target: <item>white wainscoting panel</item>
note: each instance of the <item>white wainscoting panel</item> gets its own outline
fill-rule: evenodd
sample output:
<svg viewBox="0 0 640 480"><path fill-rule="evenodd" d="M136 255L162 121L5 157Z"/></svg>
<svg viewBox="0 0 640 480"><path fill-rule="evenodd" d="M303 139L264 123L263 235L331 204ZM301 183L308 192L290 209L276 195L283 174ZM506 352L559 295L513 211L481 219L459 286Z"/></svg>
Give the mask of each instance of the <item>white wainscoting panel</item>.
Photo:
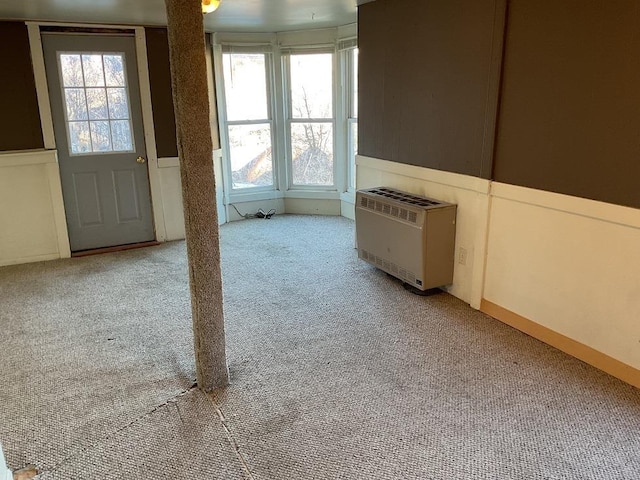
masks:
<svg viewBox="0 0 640 480"><path fill-rule="evenodd" d="M15 264L70 257L70 252L56 152L52 150L38 150L36 151L8 152L0 154L0 265Z"/></svg>
<svg viewBox="0 0 640 480"><path fill-rule="evenodd" d="M185 238L184 215L183 208L179 158L175 157L158 158L158 173L160 185L160 191L161 201L154 200L154 206L161 205L165 228L167 241L177 240ZM221 225L227 222L227 218L224 203L224 193L221 187L222 183L221 150L215 150L213 155L214 163L214 172L216 180L216 196L218 219L218 223Z"/></svg>
<svg viewBox="0 0 640 480"><path fill-rule="evenodd" d="M484 299L635 368L640 370L640 210L510 185L494 183L492 187L492 203L490 219Z"/></svg>

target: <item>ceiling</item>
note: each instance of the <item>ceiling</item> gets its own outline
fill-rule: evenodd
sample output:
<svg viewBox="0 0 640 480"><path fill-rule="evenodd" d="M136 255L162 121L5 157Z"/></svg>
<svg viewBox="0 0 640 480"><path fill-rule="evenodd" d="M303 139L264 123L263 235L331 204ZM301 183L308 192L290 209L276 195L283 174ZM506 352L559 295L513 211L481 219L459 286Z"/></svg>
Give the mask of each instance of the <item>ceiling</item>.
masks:
<svg viewBox="0 0 640 480"><path fill-rule="evenodd" d="M249 32L274 32L332 27L354 23L357 19L357 5L374 0L222 0L218 10L204 17L206 31ZM13 19L63 22L140 25L167 25L164 0L0 0L0 19Z"/></svg>

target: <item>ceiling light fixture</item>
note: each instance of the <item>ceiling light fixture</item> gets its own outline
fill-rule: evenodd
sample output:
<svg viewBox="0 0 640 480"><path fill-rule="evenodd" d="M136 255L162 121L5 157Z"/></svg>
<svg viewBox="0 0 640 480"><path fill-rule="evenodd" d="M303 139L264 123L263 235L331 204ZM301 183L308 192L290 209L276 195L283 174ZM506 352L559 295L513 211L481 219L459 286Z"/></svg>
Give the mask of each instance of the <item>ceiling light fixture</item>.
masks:
<svg viewBox="0 0 640 480"><path fill-rule="evenodd" d="M220 4L220 0L202 0L202 13L205 14L210 13L214 11L218 8Z"/></svg>

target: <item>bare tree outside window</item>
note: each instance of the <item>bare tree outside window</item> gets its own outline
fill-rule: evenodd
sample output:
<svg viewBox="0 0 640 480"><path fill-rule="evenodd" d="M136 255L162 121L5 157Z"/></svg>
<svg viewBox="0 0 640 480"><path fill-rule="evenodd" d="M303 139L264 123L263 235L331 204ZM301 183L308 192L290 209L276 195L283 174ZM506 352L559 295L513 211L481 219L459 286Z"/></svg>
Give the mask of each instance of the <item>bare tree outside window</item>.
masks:
<svg viewBox="0 0 640 480"><path fill-rule="evenodd" d="M274 182L273 172L271 120L270 120L267 84L266 55L262 53L223 53L223 66L230 165L232 174L232 188L237 189L272 186Z"/></svg>
<svg viewBox="0 0 640 480"><path fill-rule="evenodd" d="M133 151L133 140L130 119L128 95L124 64L124 54L86 54L67 52L58 54L62 79L63 97L65 102L68 134L71 154L84 154L92 152Z"/></svg>
<svg viewBox="0 0 640 480"><path fill-rule="evenodd" d="M333 84L333 53L320 53L318 54L291 54L290 59L290 77L291 113L290 134L292 179L294 185L333 185L334 179Z"/></svg>

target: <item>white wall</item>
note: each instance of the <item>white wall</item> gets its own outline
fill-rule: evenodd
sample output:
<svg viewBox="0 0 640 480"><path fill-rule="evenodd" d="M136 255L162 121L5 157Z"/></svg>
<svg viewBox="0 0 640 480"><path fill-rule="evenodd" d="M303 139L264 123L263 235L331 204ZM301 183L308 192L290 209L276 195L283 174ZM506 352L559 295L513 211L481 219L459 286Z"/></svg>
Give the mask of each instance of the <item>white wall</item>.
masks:
<svg viewBox="0 0 640 480"><path fill-rule="evenodd" d="M162 212L167 241L176 240L185 238L185 232L181 180L179 162L178 157L158 158L158 171L160 183L159 201L154 202L154 208L161 208ZM219 225L227 222L226 210L224 204L224 194L222 186L221 150L214 150L214 173L216 180L216 196L218 220Z"/></svg>
<svg viewBox="0 0 640 480"><path fill-rule="evenodd" d="M486 300L640 370L640 210L494 182L493 186L484 295Z"/></svg>
<svg viewBox="0 0 640 480"><path fill-rule="evenodd" d="M57 159L55 151L40 151L8 152L0 154L0 265L23 263L68 257L70 254Z"/></svg>
<svg viewBox="0 0 640 480"><path fill-rule="evenodd" d="M569 196L493 182L477 178L359 156L357 160L357 188L387 186L457 204L456 259L453 284L446 288L451 294L519 329L626 381L640 388L640 210ZM460 264L460 249L466 249L466 264Z"/></svg>
<svg viewBox="0 0 640 480"><path fill-rule="evenodd" d="M340 215L355 221L355 191L349 191L342 194L341 193L340 211Z"/></svg>
<svg viewBox="0 0 640 480"><path fill-rule="evenodd" d="M484 179L392 162L357 155L356 164L356 181L358 189L380 186L386 186L452 203L457 204L456 241L456 259L453 284L445 288L450 293L468 303L475 308L479 308L482 296L482 288L488 208L488 195L490 182ZM466 258L464 264L459 262L461 249L466 250Z"/></svg>

